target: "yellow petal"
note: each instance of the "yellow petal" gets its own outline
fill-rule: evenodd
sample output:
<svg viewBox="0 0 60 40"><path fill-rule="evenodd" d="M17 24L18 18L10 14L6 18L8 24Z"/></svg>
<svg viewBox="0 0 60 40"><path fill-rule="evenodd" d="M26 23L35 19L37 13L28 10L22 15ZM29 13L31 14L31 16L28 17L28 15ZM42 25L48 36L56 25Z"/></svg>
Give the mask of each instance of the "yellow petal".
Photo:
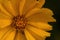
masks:
<svg viewBox="0 0 60 40"><path fill-rule="evenodd" d="M0 11L1 11L7 15L11 17L12 17L12 16L4 7L0 2Z"/></svg>
<svg viewBox="0 0 60 40"><path fill-rule="evenodd" d="M33 32L41 37L45 38L43 37L49 37L50 35L51 34L43 30L36 28L32 26L28 26L27 29Z"/></svg>
<svg viewBox="0 0 60 40"><path fill-rule="evenodd" d="M42 8L42 9L40 9L39 11L36 11L36 12L31 12L31 14L33 14L33 15L29 16L28 18L30 21L32 21L32 22L55 22L56 20L52 16L53 15L53 12L50 9L47 9L47 8ZM34 14L35 13L35 14Z"/></svg>
<svg viewBox="0 0 60 40"><path fill-rule="evenodd" d="M45 40L46 38L45 37L41 37L35 34L31 34L35 37L36 40Z"/></svg>
<svg viewBox="0 0 60 40"><path fill-rule="evenodd" d="M31 35L37 40L45 40L46 38L47 37L42 37L29 30L28 30Z"/></svg>
<svg viewBox="0 0 60 40"><path fill-rule="evenodd" d="M25 4L23 11L23 13L25 13L32 9L33 8L37 7L41 8L45 2L45 0L38 0L40 1L34 0L24 0L26 1Z"/></svg>
<svg viewBox="0 0 60 40"><path fill-rule="evenodd" d="M23 15L23 13L22 13L25 2L25 0L21 0L20 3L19 7L20 15Z"/></svg>
<svg viewBox="0 0 60 40"><path fill-rule="evenodd" d="M43 6L45 2L45 0L38 0L36 5L34 6L39 8L43 7Z"/></svg>
<svg viewBox="0 0 60 40"><path fill-rule="evenodd" d="M33 8L34 8L35 4L36 6L37 1L35 0L25 0L24 4L25 2L23 9L23 15L24 15L30 10Z"/></svg>
<svg viewBox="0 0 60 40"><path fill-rule="evenodd" d="M28 40L35 40L35 39L25 28L24 33L25 31L25 35L27 39Z"/></svg>
<svg viewBox="0 0 60 40"><path fill-rule="evenodd" d="M7 1L3 3L3 4L7 11L9 11L10 14L14 16L18 15L17 14L15 10L14 6L13 6L11 1Z"/></svg>
<svg viewBox="0 0 60 40"><path fill-rule="evenodd" d="M10 30L11 30L11 27L7 27L3 28L0 28L0 39L5 36L6 33Z"/></svg>
<svg viewBox="0 0 60 40"><path fill-rule="evenodd" d="M10 17L7 15L0 11L0 19L11 19L13 17Z"/></svg>
<svg viewBox="0 0 60 40"><path fill-rule="evenodd" d="M10 17L2 12L0 12L0 28L2 28L6 27L10 25L12 21L11 20L12 17Z"/></svg>
<svg viewBox="0 0 60 40"><path fill-rule="evenodd" d="M25 35L24 37L24 33L23 35L20 31L17 31L16 35L15 40L26 40Z"/></svg>
<svg viewBox="0 0 60 40"><path fill-rule="evenodd" d="M17 13L18 15L19 13L19 9L20 1L22 0L10 0L14 8Z"/></svg>
<svg viewBox="0 0 60 40"><path fill-rule="evenodd" d="M29 24L37 28L48 31L52 30L52 26L47 23L37 22L29 22Z"/></svg>
<svg viewBox="0 0 60 40"><path fill-rule="evenodd" d="M9 19L0 19L0 28L2 28L6 27L10 25L12 21Z"/></svg>
<svg viewBox="0 0 60 40"><path fill-rule="evenodd" d="M15 35L16 31L17 30L9 29L11 30L7 32L1 39L2 40L14 40Z"/></svg>
<svg viewBox="0 0 60 40"><path fill-rule="evenodd" d="M31 16L40 11L40 8L35 8L31 10L26 14L25 18L26 17L27 19L30 15Z"/></svg>
<svg viewBox="0 0 60 40"><path fill-rule="evenodd" d="M37 8L35 8L31 10L26 14L26 17L29 17L39 13L39 12L42 13L43 13L47 15L53 15L53 12L50 10L46 8L41 8L43 9ZM46 13L44 13L44 12L45 12ZM50 12L50 13L49 14L49 12Z"/></svg>

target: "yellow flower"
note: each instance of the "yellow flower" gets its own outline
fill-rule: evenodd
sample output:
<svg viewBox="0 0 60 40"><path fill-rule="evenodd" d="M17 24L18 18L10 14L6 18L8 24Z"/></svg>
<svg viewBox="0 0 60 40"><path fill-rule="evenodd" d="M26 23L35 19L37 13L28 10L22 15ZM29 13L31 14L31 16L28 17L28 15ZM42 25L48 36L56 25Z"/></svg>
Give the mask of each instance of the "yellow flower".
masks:
<svg viewBox="0 0 60 40"><path fill-rule="evenodd" d="M48 32L46 32L52 30L52 26L47 23L50 22L55 22L56 20L52 17L53 13L50 9L41 7L44 5L45 1L46 0L37 0L39 1L35 0L0 0L0 40L45 40L45 38L50 36L50 33Z"/></svg>

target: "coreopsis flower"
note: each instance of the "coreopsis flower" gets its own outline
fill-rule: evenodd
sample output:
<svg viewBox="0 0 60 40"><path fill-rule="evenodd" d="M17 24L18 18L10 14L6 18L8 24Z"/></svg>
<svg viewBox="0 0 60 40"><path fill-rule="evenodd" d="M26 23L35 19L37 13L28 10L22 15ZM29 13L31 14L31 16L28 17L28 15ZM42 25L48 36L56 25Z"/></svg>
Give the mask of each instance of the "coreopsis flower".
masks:
<svg viewBox="0 0 60 40"><path fill-rule="evenodd" d="M52 26L47 23L50 22L55 22L55 19L52 17L53 13L50 9L46 8L43 8L43 6L45 2L45 0L37 0L39 1L35 0L0 0L0 40L45 40L46 37L50 37L51 32L50 34L48 31L52 30Z"/></svg>

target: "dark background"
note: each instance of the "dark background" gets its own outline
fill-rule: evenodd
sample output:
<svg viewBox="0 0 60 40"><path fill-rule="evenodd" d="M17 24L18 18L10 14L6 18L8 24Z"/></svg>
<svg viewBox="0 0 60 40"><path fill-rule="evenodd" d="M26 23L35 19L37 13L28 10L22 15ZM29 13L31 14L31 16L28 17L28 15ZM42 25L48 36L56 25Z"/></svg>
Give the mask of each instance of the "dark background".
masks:
<svg viewBox="0 0 60 40"><path fill-rule="evenodd" d="M56 22L54 23L48 23L51 24L53 26L53 30L49 32L53 33L50 35L52 36L45 39L48 40L60 40L60 22L59 24L60 18L60 1L58 0L44 0L46 1L44 6L42 6L50 9L54 12L54 16L53 16L56 20Z"/></svg>

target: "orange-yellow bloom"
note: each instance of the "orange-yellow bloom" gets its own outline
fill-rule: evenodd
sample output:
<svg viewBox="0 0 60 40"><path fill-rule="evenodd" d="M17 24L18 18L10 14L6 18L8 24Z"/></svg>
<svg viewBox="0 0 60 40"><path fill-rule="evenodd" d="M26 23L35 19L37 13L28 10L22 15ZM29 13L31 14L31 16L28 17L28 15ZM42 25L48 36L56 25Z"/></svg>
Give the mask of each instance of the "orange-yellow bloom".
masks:
<svg viewBox="0 0 60 40"><path fill-rule="evenodd" d="M50 22L55 22L56 20L52 17L53 13L50 9L46 8L42 8L43 4L44 6L45 0L37 0L39 1L35 0L0 0L0 40L45 40L46 37L50 37L50 33L48 32L46 32L52 30L52 26L47 23Z"/></svg>

